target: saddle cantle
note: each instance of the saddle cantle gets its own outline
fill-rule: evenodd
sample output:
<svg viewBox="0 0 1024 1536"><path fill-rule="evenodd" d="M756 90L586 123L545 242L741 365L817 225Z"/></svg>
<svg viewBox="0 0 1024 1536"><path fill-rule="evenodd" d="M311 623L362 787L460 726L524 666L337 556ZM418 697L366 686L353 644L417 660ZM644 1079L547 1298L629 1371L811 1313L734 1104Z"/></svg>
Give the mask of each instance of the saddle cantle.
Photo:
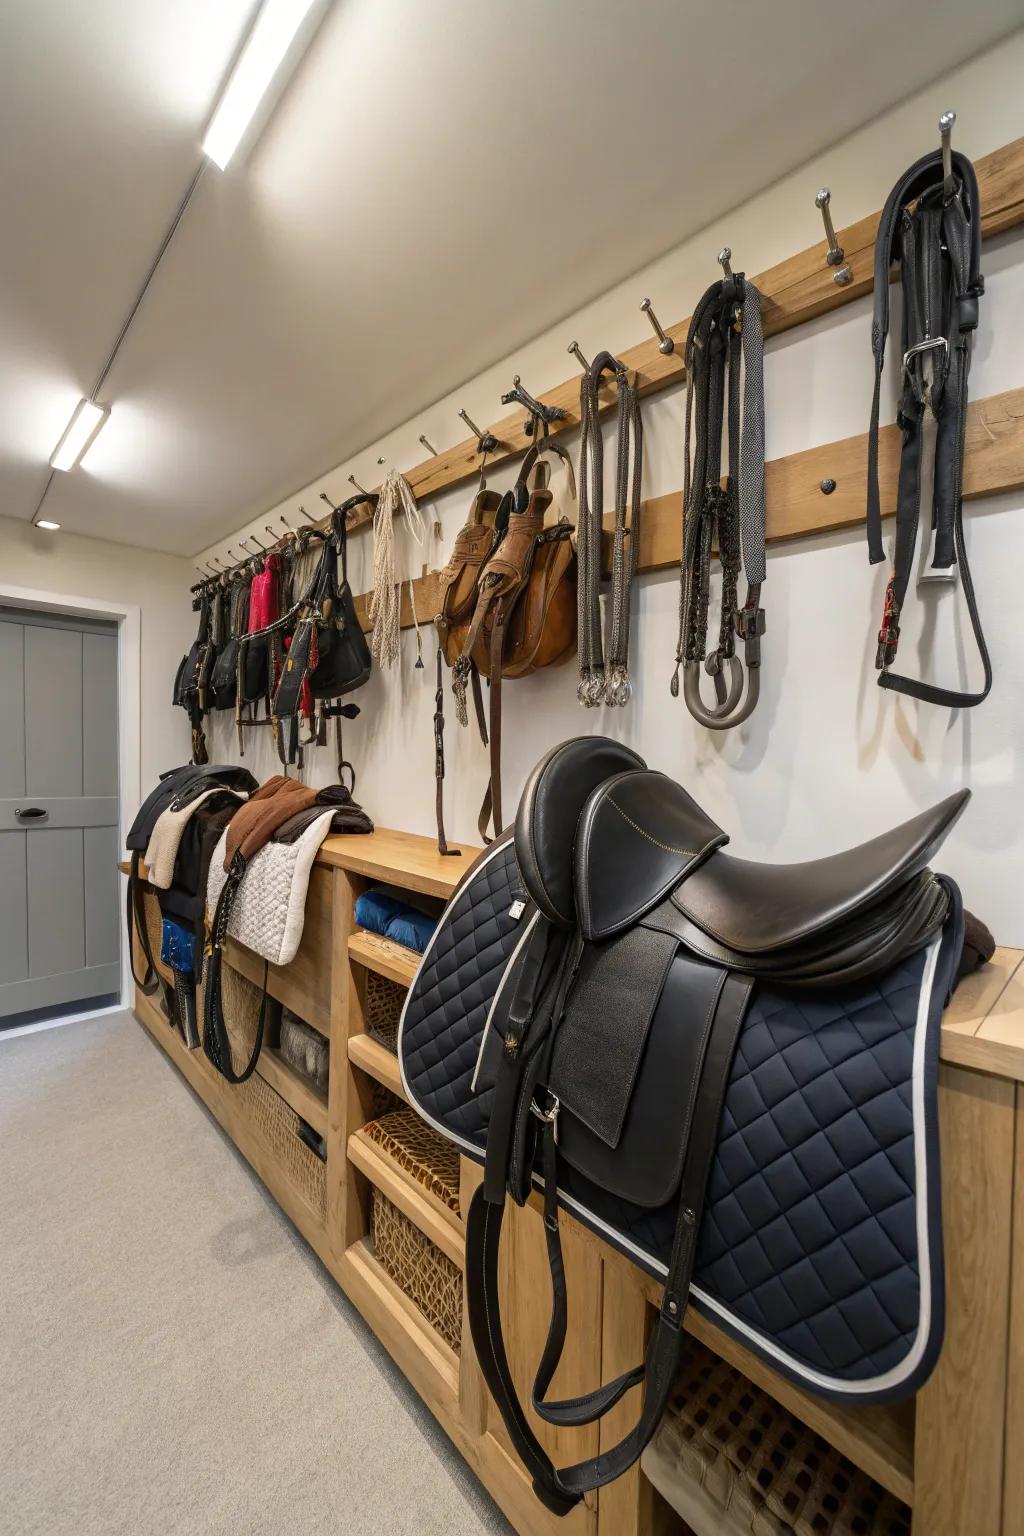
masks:
<svg viewBox="0 0 1024 1536"><path fill-rule="evenodd" d="M485 1168L467 1220L466 1301L480 1366L541 1500L560 1514L631 1465L657 1425L675 1373L683 1313L692 1303L806 1389L865 1403L910 1394L927 1378L942 1342L943 1284L935 1081L940 1015L966 953L960 893L927 865L967 803L966 790L855 850L797 865L757 865L723 852L727 837L686 791L614 740L581 737L549 751L527 782L514 828L481 856L452 897L409 993L399 1032L399 1062L410 1103ZM646 1362L612 1382L562 1403L546 1399L566 1335L566 1295L558 1232L561 1206L666 1284ZM523 1201L541 1187L554 1300L552 1326L531 1396L534 1413L557 1426L594 1422L636 1385L645 1387L637 1426L620 1444L575 1467L557 1469L539 1444L512 1384L499 1311L498 1256L505 1197ZM970 956L988 958L991 937L971 938Z"/></svg>

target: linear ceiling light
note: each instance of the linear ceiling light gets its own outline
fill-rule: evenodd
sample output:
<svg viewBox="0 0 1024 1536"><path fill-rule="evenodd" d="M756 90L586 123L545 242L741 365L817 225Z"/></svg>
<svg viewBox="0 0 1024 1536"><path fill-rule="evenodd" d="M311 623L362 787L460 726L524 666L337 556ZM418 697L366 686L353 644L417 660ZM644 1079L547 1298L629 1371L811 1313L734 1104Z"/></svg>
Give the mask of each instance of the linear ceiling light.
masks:
<svg viewBox="0 0 1024 1536"><path fill-rule="evenodd" d="M35 523L35 527L48 531L59 531L61 526L58 522L47 519L38 519Z"/></svg>
<svg viewBox="0 0 1024 1536"><path fill-rule="evenodd" d="M78 464L94 441L110 413L110 406L100 406L93 401L82 398L77 406L50 460L51 467L56 470L69 471Z"/></svg>
<svg viewBox="0 0 1024 1536"><path fill-rule="evenodd" d="M313 0L266 0L218 104L203 143L203 150L222 170L226 167L254 113L311 5Z"/></svg>

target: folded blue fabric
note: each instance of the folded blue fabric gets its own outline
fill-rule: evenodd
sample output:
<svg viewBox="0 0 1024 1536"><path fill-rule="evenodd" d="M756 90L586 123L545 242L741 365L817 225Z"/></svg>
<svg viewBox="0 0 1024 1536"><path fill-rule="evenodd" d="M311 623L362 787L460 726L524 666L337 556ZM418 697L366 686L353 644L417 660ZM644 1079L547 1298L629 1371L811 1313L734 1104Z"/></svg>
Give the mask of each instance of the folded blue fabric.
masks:
<svg viewBox="0 0 1024 1536"><path fill-rule="evenodd" d="M162 963L190 977L195 972L196 950L196 934L191 930L183 927L171 919L164 918L162 925L161 956Z"/></svg>
<svg viewBox="0 0 1024 1536"><path fill-rule="evenodd" d="M357 923L363 928L386 936L389 924L393 918L410 910L403 903L383 891L376 889L371 889L358 896L355 906L355 915Z"/></svg>
<svg viewBox="0 0 1024 1536"><path fill-rule="evenodd" d="M424 914L382 890L372 889L358 896L355 907L356 922L363 928L375 932L419 953L424 951L437 926L436 920Z"/></svg>
<svg viewBox="0 0 1024 1536"><path fill-rule="evenodd" d="M393 917L386 930L386 936L395 942L421 953L425 950L437 927L438 921L412 908L408 908Z"/></svg>

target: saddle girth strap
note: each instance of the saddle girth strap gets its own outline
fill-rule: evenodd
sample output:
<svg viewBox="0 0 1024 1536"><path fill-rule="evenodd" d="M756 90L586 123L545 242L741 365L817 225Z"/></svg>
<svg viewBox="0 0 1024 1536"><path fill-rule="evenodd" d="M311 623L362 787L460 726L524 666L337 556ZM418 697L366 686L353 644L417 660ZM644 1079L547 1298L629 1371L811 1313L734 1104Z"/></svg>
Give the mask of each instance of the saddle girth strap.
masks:
<svg viewBox="0 0 1024 1536"><path fill-rule="evenodd" d="M964 542L962 517L963 469L972 334L976 328L984 280L980 271L980 216L977 180L971 161L956 151L952 157L954 190L946 195L940 150L919 159L892 189L883 211L875 246L875 294L872 339L874 381L868 443L867 537L871 564L884 561L878 465L880 398L889 320L889 271L898 261L903 292L902 383L897 420L902 436L892 573L887 585L876 654L879 686L927 702L957 708L974 706L986 698L992 685L992 670ZM924 423L929 410L937 423L929 525L935 535L931 568L945 573L959 567L969 619L983 670L983 687L973 692L945 688L906 677L891 670L897 654L902 616L913 571L920 514Z"/></svg>
<svg viewBox="0 0 1024 1536"><path fill-rule="evenodd" d="M533 1390L533 1409L549 1423L570 1426L586 1424L602 1418L632 1387L644 1383L643 1404L635 1428L608 1450L569 1467L557 1469L534 1433L514 1384L503 1337L500 1313L499 1259L506 1190L496 1188L498 1169L491 1153L511 1146L514 1138L507 1117L517 1111L517 1086L523 1067L516 1054L503 1053L488 1135L488 1163L484 1181L473 1198L467 1218L466 1251L467 1304L474 1345L482 1371L516 1449L532 1478L535 1492L549 1510L563 1516L589 1491L615 1480L637 1460L659 1424L674 1381L681 1350L683 1321L696 1254L697 1240L732 1061L753 983L724 970L704 1052L691 1132L683 1165L676 1227L662 1302L644 1363L591 1392L566 1401L547 1403L542 1399L561 1358L567 1327L567 1297L558 1223L557 1101L548 1111L534 1110L542 1121L545 1230L553 1292L552 1319Z"/></svg>

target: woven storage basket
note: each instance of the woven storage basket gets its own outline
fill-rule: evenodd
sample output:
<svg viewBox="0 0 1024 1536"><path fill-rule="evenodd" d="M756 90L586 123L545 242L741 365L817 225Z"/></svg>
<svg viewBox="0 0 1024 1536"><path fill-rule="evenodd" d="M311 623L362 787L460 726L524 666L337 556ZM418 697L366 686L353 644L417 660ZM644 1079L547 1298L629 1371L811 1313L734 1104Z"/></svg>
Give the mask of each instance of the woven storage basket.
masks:
<svg viewBox="0 0 1024 1536"><path fill-rule="evenodd" d="M157 973L166 981L173 984L174 974L171 968L163 963L161 958L163 921L158 899L154 891L146 890L143 896L143 906L146 930ZM141 957L136 963L141 967L144 962Z"/></svg>
<svg viewBox="0 0 1024 1536"><path fill-rule="evenodd" d="M653 1458L649 1471L661 1492L672 1501L665 1474L679 1483L679 1506L684 1515L695 1485L721 1512L716 1531L756 1532L758 1536L911 1536L911 1511L734 1368L691 1339L670 1402L652 1446Z"/></svg>
<svg viewBox="0 0 1024 1536"><path fill-rule="evenodd" d="M372 1192L372 1239L376 1258L388 1274L417 1307L434 1329L456 1353L460 1352L462 1319L462 1275L457 1266L375 1187Z"/></svg>
<svg viewBox="0 0 1024 1536"><path fill-rule="evenodd" d="M299 1117L291 1108L257 1073L233 1090L240 1096L253 1129L288 1180L299 1192L313 1211L323 1222L326 1218L326 1165L298 1136Z"/></svg>
<svg viewBox="0 0 1024 1536"><path fill-rule="evenodd" d="M293 1187L301 1194L311 1209L322 1221L326 1221L326 1164L298 1137L299 1116L263 1079L257 1070L247 1081L229 1088L255 1134ZM255 990L257 1014L260 991L225 964L222 970L225 1015L228 1019L228 997L234 995L235 988ZM197 989L197 1017L201 1037L204 1017L204 994L201 984ZM240 1066L241 1052L233 1036L232 1056ZM251 1040L244 1059L251 1051Z"/></svg>
<svg viewBox="0 0 1024 1536"><path fill-rule="evenodd" d="M385 1154L409 1173L435 1197L455 1213L459 1213L459 1155L455 1146L426 1125L410 1108L404 1106L368 1123L365 1128L365 1135L377 1144Z"/></svg>
<svg viewBox="0 0 1024 1536"><path fill-rule="evenodd" d="M366 1032L392 1052L397 1052L398 1024L407 993L405 988L374 971L366 970L365 975L364 1019Z"/></svg>

